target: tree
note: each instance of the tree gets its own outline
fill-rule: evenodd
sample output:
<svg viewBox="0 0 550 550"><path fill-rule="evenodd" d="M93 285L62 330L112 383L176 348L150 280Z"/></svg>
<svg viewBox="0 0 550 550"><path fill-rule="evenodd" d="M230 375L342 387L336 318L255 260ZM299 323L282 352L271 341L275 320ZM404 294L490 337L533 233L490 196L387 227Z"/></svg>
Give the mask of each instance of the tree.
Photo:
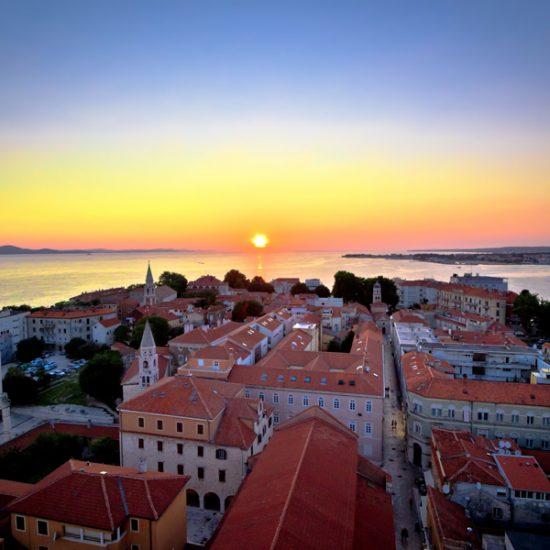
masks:
<svg viewBox="0 0 550 550"><path fill-rule="evenodd" d="M168 322L163 318L155 316L142 318L134 327L130 341L130 346L138 349L140 345L147 319L149 321L155 342L157 346L165 346L169 339L170 333L170 328Z"/></svg>
<svg viewBox="0 0 550 550"><path fill-rule="evenodd" d="M311 292L310 291L306 284L301 282L297 282L299 283L294 284L291 289L290 291L292 295L301 294L308 294Z"/></svg>
<svg viewBox="0 0 550 550"><path fill-rule="evenodd" d="M33 378L26 376L23 370L18 367L12 367L7 372L3 380L3 390L7 393L12 405L16 406L33 404L37 401L38 395L38 384Z"/></svg>
<svg viewBox="0 0 550 550"><path fill-rule="evenodd" d="M233 309L232 314L232 320L238 322L242 322L248 317L257 317L261 315L263 311L263 306L258 302L254 300L245 300L236 303Z"/></svg>
<svg viewBox="0 0 550 550"><path fill-rule="evenodd" d="M122 393L121 380L123 372L123 364L121 356L118 351L106 350L98 353L82 368L79 374L79 383L83 392L89 395L113 408L117 399L122 397Z"/></svg>
<svg viewBox="0 0 550 550"><path fill-rule="evenodd" d="M399 301L396 284L391 280L382 276L372 278L364 279L363 282L365 290L365 295L368 301L363 305L370 305L372 302L374 284L378 281L380 282L382 294L382 301L387 304L391 308L395 308Z"/></svg>
<svg viewBox="0 0 550 550"><path fill-rule="evenodd" d="M346 302L352 302L352 301L367 305L367 299L363 282L364 280L350 272L344 271L338 271L334 276L335 281L333 286L332 295L336 297L341 297Z"/></svg>
<svg viewBox="0 0 550 550"><path fill-rule="evenodd" d="M23 362L27 362L41 356L43 352L44 348L44 342L36 337L32 337L25 339L21 340L17 345L17 350L16 354L19 361Z"/></svg>
<svg viewBox="0 0 550 550"><path fill-rule="evenodd" d="M273 285L264 281L264 279L260 276L255 276L250 282L247 289L251 292L264 292L273 293L274 289Z"/></svg>
<svg viewBox="0 0 550 550"><path fill-rule="evenodd" d="M65 346L65 352L67 356L71 359L82 359L80 352L80 348L87 343L83 338L75 337L70 340Z"/></svg>
<svg viewBox="0 0 550 550"><path fill-rule="evenodd" d="M165 285L171 288L176 291L179 298L185 293L187 288L188 282L185 276L176 272L164 271L160 276L158 282L159 285Z"/></svg>
<svg viewBox="0 0 550 550"><path fill-rule="evenodd" d="M314 292L318 297L325 298L330 297L331 295L330 289L324 285L320 284L322 285L318 285L315 289Z"/></svg>
<svg viewBox="0 0 550 550"><path fill-rule="evenodd" d="M341 350L341 346L340 342L338 338L334 338L329 341L329 342L327 346L327 351L330 352L340 352Z"/></svg>
<svg viewBox="0 0 550 550"><path fill-rule="evenodd" d="M542 336L546 339L550 339L550 301L542 300L539 309L537 322L539 330Z"/></svg>
<svg viewBox="0 0 550 550"><path fill-rule="evenodd" d="M235 269L231 269L226 273L224 277L224 281L232 288L242 289L247 288L250 283L245 275L239 271Z"/></svg>
<svg viewBox="0 0 550 550"><path fill-rule="evenodd" d="M88 449L89 460L97 463L118 465L120 460L119 448L119 444L117 440L114 440L108 437L106 437L93 440Z"/></svg>
<svg viewBox="0 0 550 550"><path fill-rule="evenodd" d="M10 310L14 312L24 312L31 311L31 306L26 304L22 304L20 305L12 305L4 306L3 310L4 309Z"/></svg>
<svg viewBox="0 0 550 550"><path fill-rule="evenodd" d="M128 341L129 335L129 327L126 325L120 325L115 329L114 334L114 340L117 342L121 342L125 343Z"/></svg>
<svg viewBox="0 0 550 550"><path fill-rule="evenodd" d="M527 333L531 333L534 328L539 311L540 305L539 299L537 294L533 294L526 289L524 289L516 298L513 305L513 311L515 315L517 315L524 329Z"/></svg>
<svg viewBox="0 0 550 550"><path fill-rule="evenodd" d="M199 308L206 309L211 306L215 304L217 300L217 296L216 292L212 291L203 291L199 292L195 292L192 297L196 297L197 299L194 305Z"/></svg>

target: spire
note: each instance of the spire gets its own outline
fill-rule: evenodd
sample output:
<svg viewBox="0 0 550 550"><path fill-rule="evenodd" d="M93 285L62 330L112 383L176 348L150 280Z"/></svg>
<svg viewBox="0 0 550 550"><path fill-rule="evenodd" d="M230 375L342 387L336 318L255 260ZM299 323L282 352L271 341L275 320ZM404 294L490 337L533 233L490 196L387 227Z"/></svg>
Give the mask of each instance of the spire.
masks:
<svg viewBox="0 0 550 550"><path fill-rule="evenodd" d="M146 320L146 322L143 334L140 345L140 349L145 348L155 348L156 346L153 335L150 325L149 320Z"/></svg>
<svg viewBox="0 0 550 550"><path fill-rule="evenodd" d="M148 267L146 277L146 283L147 285L151 285L154 284L154 280L151 269L150 262L149 260L148 265Z"/></svg>

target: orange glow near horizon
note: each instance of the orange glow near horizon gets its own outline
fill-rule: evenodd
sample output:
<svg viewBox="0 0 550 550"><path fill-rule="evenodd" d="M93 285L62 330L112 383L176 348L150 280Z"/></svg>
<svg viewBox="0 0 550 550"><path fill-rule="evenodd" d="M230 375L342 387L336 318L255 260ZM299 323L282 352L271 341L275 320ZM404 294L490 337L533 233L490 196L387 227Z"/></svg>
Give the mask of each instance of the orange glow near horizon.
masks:
<svg viewBox="0 0 550 550"><path fill-rule="evenodd" d="M390 157L382 152L330 157L314 150L304 150L300 154L282 151L212 150L202 156L177 153L170 147L142 156L135 152L104 153L52 151L46 153L28 150L0 154L0 243L33 248L171 248L201 250L249 251L251 232L259 226L272 242L266 250L273 252L305 250L382 251L437 247L461 247L548 244L550 233L550 196L546 174L550 173L547 160L521 163L507 158L480 161L475 158L410 156Z"/></svg>

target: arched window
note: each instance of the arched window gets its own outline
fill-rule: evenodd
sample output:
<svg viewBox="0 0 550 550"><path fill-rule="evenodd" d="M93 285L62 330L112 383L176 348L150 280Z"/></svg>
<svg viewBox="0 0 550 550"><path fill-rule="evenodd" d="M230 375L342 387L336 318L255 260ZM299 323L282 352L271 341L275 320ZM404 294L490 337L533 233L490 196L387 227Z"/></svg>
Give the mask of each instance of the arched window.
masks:
<svg viewBox="0 0 550 550"><path fill-rule="evenodd" d="M216 452L216 458L220 460L226 460L227 458L227 451L224 449L217 449Z"/></svg>
<svg viewBox="0 0 550 550"><path fill-rule="evenodd" d="M200 498L197 492L191 489L187 489L186 494L187 502L187 506L194 507L200 507Z"/></svg>
<svg viewBox="0 0 550 550"><path fill-rule="evenodd" d="M214 493L210 492L205 494L204 499L204 508L208 510L220 511L221 507L220 500L218 496Z"/></svg>

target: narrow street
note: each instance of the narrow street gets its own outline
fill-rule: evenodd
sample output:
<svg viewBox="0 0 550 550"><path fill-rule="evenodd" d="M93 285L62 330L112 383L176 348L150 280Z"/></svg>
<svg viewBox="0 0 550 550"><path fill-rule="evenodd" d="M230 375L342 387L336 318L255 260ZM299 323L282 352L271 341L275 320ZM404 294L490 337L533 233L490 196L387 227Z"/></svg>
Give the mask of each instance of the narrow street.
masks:
<svg viewBox="0 0 550 550"><path fill-rule="evenodd" d="M415 475L414 467L407 462L405 454L406 447L405 430L405 420L399 405L397 374L391 351L391 344L387 339L384 343L384 375L385 385L389 390L389 395L384 402L384 460L382 466L392 477L392 488L396 537L396 545L398 549L406 548L415 550L421 548L421 541L419 536L415 531L416 515L413 503L413 490ZM408 541L405 545L401 543L401 531L404 527L408 530ZM392 430L392 419L397 422L396 428Z"/></svg>

